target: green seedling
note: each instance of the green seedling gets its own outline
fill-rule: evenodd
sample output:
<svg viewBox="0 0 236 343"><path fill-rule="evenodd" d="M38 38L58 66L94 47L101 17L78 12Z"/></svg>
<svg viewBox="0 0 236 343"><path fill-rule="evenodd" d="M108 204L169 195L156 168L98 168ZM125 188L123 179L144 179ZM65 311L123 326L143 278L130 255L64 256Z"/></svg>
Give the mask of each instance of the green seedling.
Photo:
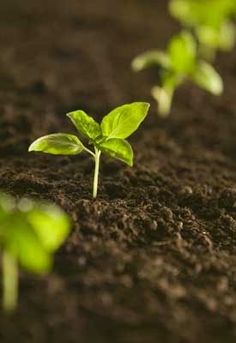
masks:
<svg viewBox="0 0 236 343"><path fill-rule="evenodd" d="M153 87L152 94L158 104L160 116L166 117L170 112L174 94L176 89L187 80L190 80L201 88L215 95L220 95L223 90L223 82L220 76L210 64L203 60L198 60L198 55L197 44L194 38L190 33L184 31L172 38L165 52L157 50L149 51L140 55L133 60L132 67L134 71L140 71L151 66L159 66L160 86Z"/></svg>
<svg viewBox="0 0 236 343"><path fill-rule="evenodd" d="M0 194L0 245L2 252L3 295L3 308L5 312L11 312L16 308L18 300L18 280L19 266L28 271L38 274L43 274L49 272L52 266L53 258L54 253L64 241L70 230L70 221L65 213L58 207L50 203L45 203L29 200L24 198L18 201L9 195L4 194Z"/></svg>
<svg viewBox="0 0 236 343"><path fill-rule="evenodd" d="M185 26L193 30L197 37L200 44L201 50L205 57L209 58L213 58L217 50L231 50L235 43L235 26L231 20L236 12L236 0L170 0L170 13L176 18Z"/></svg>
<svg viewBox="0 0 236 343"><path fill-rule="evenodd" d="M75 126L79 133L88 140L88 144L94 148L94 151L84 145L77 136L65 133L57 133L44 136L33 142L29 148L29 151L37 151L57 155L77 155L83 151L86 152L92 156L95 162L94 178L93 185L93 197L97 198L98 185L99 169L101 153L104 153L111 157L118 159L125 163L132 168L133 164L133 151L131 146L126 139L137 130L139 126L145 118L148 112L149 104L140 102L128 104L116 108L103 118L101 124L97 123L94 119L81 110L75 111L67 114L67 115Z"/></svg>

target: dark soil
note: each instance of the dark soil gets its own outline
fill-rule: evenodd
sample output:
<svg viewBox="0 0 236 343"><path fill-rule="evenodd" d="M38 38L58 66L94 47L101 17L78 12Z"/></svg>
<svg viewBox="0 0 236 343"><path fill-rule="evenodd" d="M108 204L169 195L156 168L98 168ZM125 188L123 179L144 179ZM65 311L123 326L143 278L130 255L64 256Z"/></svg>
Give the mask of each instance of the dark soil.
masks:
<svg viewBox="0 0 236 343"><path fill-rule="evenodd" d="M155 79L151 70L135 76L130 70L130 61L137 54L149 48L163 47L169 38L178 28L168 14L165 0L95 0L91 1L63 0L40 1L26 0L1 1L0 11L0 188L18 196L30 196L53 200L64 208L74 219L74 230L67 242L57 255L53 273L43 279L22 273L19 309L12 317L0 314L0 342L13 342L148 343L190 343L201 342L228 343L236 341L236 95L236 51L218 57L217 66L226 81L224 97L215 98L188 84L178 91L171 117L165 120L157 119L154 102L148 119L140 131L131 139L136 155L135 165L132 170L113 160L103 158L98 201L91 200L92 162L86 155L69 158L27 153L27 146L38 136L53 132L74 130L64 114L80 107L99 118L116 105L137 100L151 100L149 90Z"/></svg>

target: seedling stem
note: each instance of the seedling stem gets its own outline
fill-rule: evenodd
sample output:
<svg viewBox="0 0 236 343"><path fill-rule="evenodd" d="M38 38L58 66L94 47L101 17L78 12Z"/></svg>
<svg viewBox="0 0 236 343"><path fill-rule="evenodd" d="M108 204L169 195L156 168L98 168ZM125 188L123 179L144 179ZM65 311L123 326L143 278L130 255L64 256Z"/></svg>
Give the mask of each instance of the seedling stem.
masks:
<svg viewBox="0 0 236 343"><path fill-rule="evenodd" d="M2 255L2 261L3 283L3 308L5 312L11 312L15 309L17 305L18 295L18 267L17 262L15 257L10 254L5 250Z"/></svg>
<svg viewBox="0 0 236 343"><path fill-rule="evenodd" d="M95 147L95 157L94 155L95 163L94 179L93 186L93 198L97 198L98 186L99 171L100 161L101 151Z"/></svg>

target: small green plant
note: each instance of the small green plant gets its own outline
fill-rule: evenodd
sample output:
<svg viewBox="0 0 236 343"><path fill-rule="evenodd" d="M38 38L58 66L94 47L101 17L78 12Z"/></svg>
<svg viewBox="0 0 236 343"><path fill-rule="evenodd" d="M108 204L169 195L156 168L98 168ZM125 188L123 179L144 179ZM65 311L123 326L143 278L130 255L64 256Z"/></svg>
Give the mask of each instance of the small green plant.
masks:
<svg viewBox="0 0 236 343"><path fill-rule="evenodd" d="M53 254L65 240L70 230L70 221L65 213L58 207L50 203L44 203L30 200L24 198L18 201L11 196L1 193L0 196L0 245L2 253L3 292L3 307L6 312L11 312L16 308L18 299L18 272L19 266L28 271L35 273L45 273L51 270L53 258Z"/></svg>
<svg viewBox="0 0 236 343"><path fill-rule="evenodd" d="M57 133L44 136L33 142L29 148L29 151L37 151L57 155L77 155L83 151L86 152L92 156L95 162L94 178L93 185L93 198L97 197L99 171L101 152L120 160L130 166L133 166L133 151L131 146L126 139L134 132L136 131L141 123L145 118L148 112L149 104L140 102L135 102L137 103L128 104L118 107L105 116L100 124L96 122L93 118L88 115L83 111L79 110L67 114L78 131L82 136L88 140L88 144L94 148L94 152L85 146L77 136L65 133Z"/></svg>
<svg viewBox="0 0 236 343"><path fill-rule="evenodd" d="M146 52L140 55L133 60L132 65L133 70L137 72L152 66L159 66L160 86L153 87L152 94L156 101L158 102L160 115L164 117L168 115L170 111L175 90L183 83L187 80L189 80L193 82L201 88L215 95L220 95L223 90L223 82L220 76L210 64L203 60L199 60L197 46L195 39L189 32L183 31L171 39L166 52L155 50Z"/></svg>
<svg viewBox="0 0 236 343"><path fill-rule="evenodd" d="M204 57L213 58L215 54L216 50L231 50L235 43L235 26L231 20L236 12L236 0L171 0L169 6L171 14L181 22L184 26L193 30L197 37Z"/></svg>

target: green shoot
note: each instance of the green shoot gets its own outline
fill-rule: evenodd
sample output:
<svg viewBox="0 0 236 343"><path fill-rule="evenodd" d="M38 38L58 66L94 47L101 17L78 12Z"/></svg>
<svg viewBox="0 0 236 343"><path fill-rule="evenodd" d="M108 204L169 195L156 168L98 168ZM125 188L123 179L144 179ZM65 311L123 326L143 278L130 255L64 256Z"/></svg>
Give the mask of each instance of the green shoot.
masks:
<svg viewBox="0 0 236 343"><path fill-rule="evenodd" d="M28 271L41 274L51 271L53 258L53 254L65 240L70 230L70 222L66 214L58 207L52 204L38 202L23 198L19 201L8 195L4 194L0 194L0 245L2 252L3 295L3 308L5 312L12 312L16 308L18 300L18 270L19 266Z"/></svg>
<svg viewBox="0 0 236 343"><path fill-rule="evenodd" d="M193 37L190 33L184 31L172 38L165 52L155 50L144 53L135 58L132 63L133 70L137 72L152 66L158 66L160 70L160 86L153 87L152 94L158 104L160 116L167 117L171 109L174 94L176 89L187 80L190 80L201 88L215 95L220 95L223 90L223 82L220 76L210 64L198 58L197 44Z"/></svg>
<svg viewBox="0 0 236 343"><path fill-rule="evenodd" d="M235 26L231 20L236 12L236 2L233 0L171 0L170 5L170 13L176 18L185 26L193 30L200 44L201 50L206 58L214 58L216 50L231 50L235 43Z"/></svg>
<svg viewBox="0 0 236 343"><path fill-rule="evenodd" d="M72 112L67 115L75 126L79 133L88 140L88 144L92 146L94 150L92 150L84 145L77 136L65 133L59 133L47 135L40 138L33 142L29 148L29 151L37 151L57 155L77 155L83 151L89 153L93 158L95 163L93 187L93 197L97 198L98 186L99 170L101 153L104 153L111 157L118 159L125 163L132 168L133 164L133 151L131 146L126 139L137 130L140 125L145 118L148 112L149 104L140 102L135 102L137 103L128 104L118 107L105 116L100 124L84 112L80 110Z"/></svg>

